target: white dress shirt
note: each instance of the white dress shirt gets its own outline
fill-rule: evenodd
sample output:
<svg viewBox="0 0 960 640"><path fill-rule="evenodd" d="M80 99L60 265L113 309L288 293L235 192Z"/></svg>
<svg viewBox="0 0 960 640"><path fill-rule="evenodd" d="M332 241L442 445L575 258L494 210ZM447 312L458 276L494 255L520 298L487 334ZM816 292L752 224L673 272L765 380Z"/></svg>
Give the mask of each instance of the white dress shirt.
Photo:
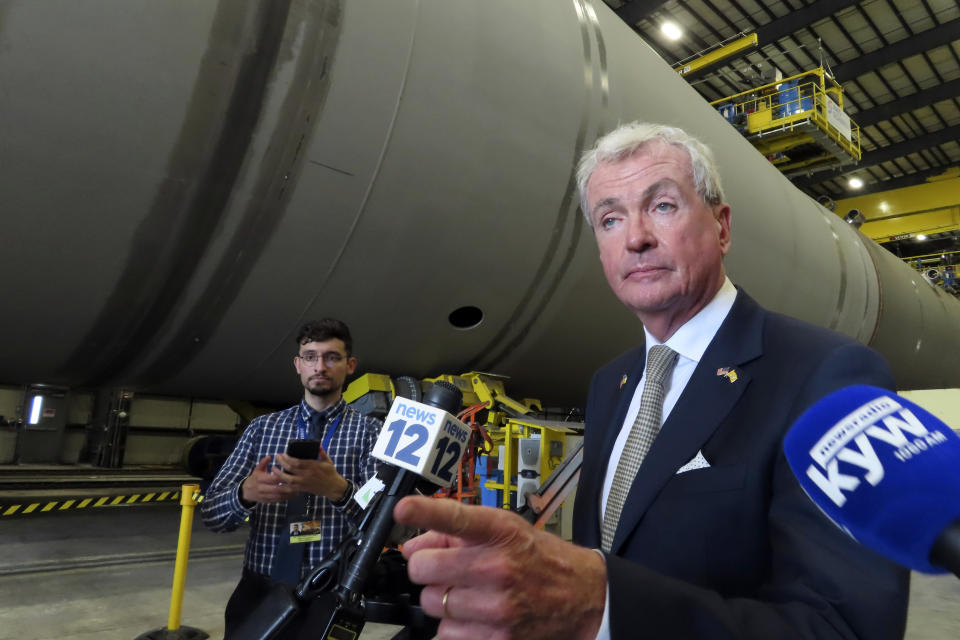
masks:
<svg viewBox="0 0 960 640"><path fill-rule="evenodd" d="M665 343L661 343L644 328L646 356L654 345L665 344L679 355L670 376L664 381L664 403L661 422L662 427L685 388L704 353L733 306L738 291L729 279L725 278L723 285L711 301L692 318L679 328ZM632 399L611 452L602 491L600 509L598 515L601 526L609 495L620 458L640 408L641 397L646 375L646 371L636 384ZM596 640L609 640L609 591L607 591L603 620Z"/></svg>

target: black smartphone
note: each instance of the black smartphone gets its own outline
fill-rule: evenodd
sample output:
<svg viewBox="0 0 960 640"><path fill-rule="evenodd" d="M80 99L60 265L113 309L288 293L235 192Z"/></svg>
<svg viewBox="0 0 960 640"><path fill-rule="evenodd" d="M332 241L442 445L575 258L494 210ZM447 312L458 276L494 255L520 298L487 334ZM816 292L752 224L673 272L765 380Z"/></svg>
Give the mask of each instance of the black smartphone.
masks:
<svg viewBox="0 0 960 640"><path fill-rule="evenodd" d="M320 440L312 439L294 439L289 442L286 450L286 454L292 457L302 459L318 459L321 445Z"/></svg>

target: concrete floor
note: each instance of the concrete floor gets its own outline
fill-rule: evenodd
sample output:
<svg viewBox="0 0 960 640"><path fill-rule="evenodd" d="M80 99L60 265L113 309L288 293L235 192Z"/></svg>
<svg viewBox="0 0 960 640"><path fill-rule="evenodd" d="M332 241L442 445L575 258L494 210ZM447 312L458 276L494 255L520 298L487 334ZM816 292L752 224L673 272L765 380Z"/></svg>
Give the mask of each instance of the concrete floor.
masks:
<svg viewBox="0 0 960 640"><path fill-rule="evenodd" d="M92 513L71 513L2 519L0 529L0 640L131 640L146 632L167 627L180 509L168 507L106 508ZM197 519L193 526L191 550L196 555L211 551L227 555L192 558L189 563L180 625L200 629L215 639L223 636L223 609L239 577L246 531L217 535L205 530ZM370 623L363 629L362 640L388 640L401 628ZM65 564L84 567L49 570L53 566Z"/></svg>
<svg viewBox="0 0 960 640"><path fill-rule="evenodd" d="M71 640L118 639L131 640L146 632L166 627L170 594L171 568L157 564L148 565L75 570L44 577L20 576L0 578L0 637L4 640ZM213 638L223 638L223 607L235 584L238 557L207 559L192 563L180 624L204 630ZM363 640L388 640L400 628L386 625L368 624L361 636Z"/></svg>
<svg viewBox="0 0 960 640"><path fill-rule="evenodd" d="M908 621L906 639L911 640L944 640L960 638L960 580L951 575L931 576L914 572L912 576L910 605L908 612Z"/></svg>
<svg viewBox="0 0 960 640"><path fill-rule="evenodd" d="M0 640L129 640L167 624L173 568L172 554L175 550L179 520L178 509L172 507L120 508L0 519ZM189 564L181 623L204 630L213 638L223 637L222 609L237 580L241 559L238 550L246 536L243 531L232 534L211 534L195 521L192 546L195 556ZM952 640L960 636L960 581L951 576L927 576L914 573L907 640ZM362 634L363 640L387 640L400 628L369 623ZM230 554L213 557L197 557L206 552ZM56 569L66 563L79 568Z"/></svg>

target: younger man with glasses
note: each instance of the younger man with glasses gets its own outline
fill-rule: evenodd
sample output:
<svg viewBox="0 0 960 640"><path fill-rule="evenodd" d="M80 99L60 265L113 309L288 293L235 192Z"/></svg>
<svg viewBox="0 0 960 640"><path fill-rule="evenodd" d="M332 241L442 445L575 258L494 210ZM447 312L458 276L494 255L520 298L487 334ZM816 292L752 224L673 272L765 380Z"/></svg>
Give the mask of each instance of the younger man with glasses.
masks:
<svg viewBox="0 0 960 640"><path fill-rule="evenodd" d="M347 532L349 518L358 518L360 507L352 498L357 488L375 473L377 461L369 455L379 434L381 421L366 417L346 405L341 396L346 377L354 372L357 362L351 354L352 340L348 327L340 321L328 318L304 324L297 337L298 353L293 362L305 391L302 401L291 408L254 419L208 489L201 507L204 524L213 531L234 531L249 517L251 532L246 546L242 578L225 608L225 635L227 639L265 594L271 580L295 584L312 567L332 552ZM289 441L295 439L318 439L322 443L317 459L296 458L285 453ZM305 530L318 530L320 534L302 535Z"/></svg>

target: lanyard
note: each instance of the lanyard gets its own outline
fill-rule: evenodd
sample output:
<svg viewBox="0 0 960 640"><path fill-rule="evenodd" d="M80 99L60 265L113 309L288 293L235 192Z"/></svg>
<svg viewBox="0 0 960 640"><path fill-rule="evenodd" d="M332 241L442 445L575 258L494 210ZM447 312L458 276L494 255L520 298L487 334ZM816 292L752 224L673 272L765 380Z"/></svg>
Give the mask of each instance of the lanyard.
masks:
<svg viewBox="0 0 960 640"><path fill-rule="evenodd" d="M334 420L328 429L321 446L325 452L327 450L330 442L339 425L343 413L341 412ZM298 410L297 416L298 418L298 435L303 439L309 438L310 430L304 419L302 414L303 412Z"/></svg>

